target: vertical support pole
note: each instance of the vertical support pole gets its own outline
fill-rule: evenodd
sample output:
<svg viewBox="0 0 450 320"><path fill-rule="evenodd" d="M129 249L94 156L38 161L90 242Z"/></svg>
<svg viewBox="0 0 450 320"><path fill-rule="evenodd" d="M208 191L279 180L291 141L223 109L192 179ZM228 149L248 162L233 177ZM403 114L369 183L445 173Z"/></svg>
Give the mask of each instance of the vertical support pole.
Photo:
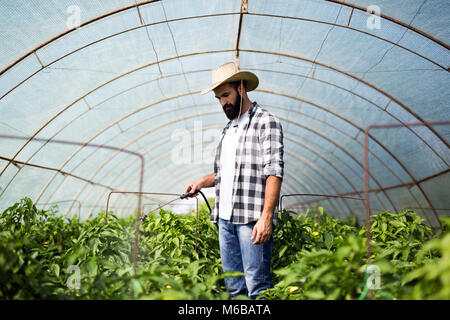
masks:
<svg viewBox="0 0 450 320"><path fill-rule="evenodd" d="M248 13L248 0L242 0L241 2L240 17L239 22L237 39L236 43L235 54L235 62L238 67L239 69L240 67L239 55L240 41L242 29L243 18L244 14Z"/></svg>
<svg viewBox="0 0 450 320"><path fill-rule="evenodd" d="M366 239L367 257L367 264L371 266L371 234L370 227L371 229L370 214L369 190L369 184L368 149L368 135L370 128L369 126L365 131L364 140L364 192L365 214ZM373 289L369 289L369 296L372 300L374 298Z"/></svg>
<svg viewBox="0 0 450 320"><path fill-rule="evenodd" d="M132 281L131 296L131 300L134 300L134 280L136 279L137 267L138 246L139 240L139 231L141 212L142 201L143 185L143 179L145 164L143 155L139 155L141 161L140 176L139 187L138 204L136 221L135 230L135 238L133 252L133 272Z"/></svg>

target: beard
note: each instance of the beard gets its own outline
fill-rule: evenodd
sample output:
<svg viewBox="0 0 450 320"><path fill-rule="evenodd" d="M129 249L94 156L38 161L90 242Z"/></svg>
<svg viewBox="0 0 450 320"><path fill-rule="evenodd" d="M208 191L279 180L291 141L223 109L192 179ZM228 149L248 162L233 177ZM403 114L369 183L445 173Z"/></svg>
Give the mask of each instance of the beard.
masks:
<svg viewBox="0 0 450 320"><path fill-rule="evenodd" d="M236 102L235 100L234 104L230 104L230 103L223 106L223 110L225 113L228 119L231 120L235 119L239 114L241 106L241 97L238 91L237 93Z"/></svg>

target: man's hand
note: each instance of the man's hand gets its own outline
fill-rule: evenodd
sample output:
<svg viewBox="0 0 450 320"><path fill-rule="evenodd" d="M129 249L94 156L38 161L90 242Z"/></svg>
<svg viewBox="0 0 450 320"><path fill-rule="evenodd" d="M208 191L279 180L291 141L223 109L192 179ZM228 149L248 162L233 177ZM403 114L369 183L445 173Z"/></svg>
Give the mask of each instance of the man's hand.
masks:
<svg viewBox="0 0 450 320"><path fill-rule="evenodd" d="M185 189L184 190L184 194L189 193L194 193L193 197L194 196L198 196L198 191L199 191L203 188L213 187L214 185L214 173L211 174L186 185ZM189 199L191 197L186 197L185 200Z"/></svg>
<svg viewBox="0 0 450 320"><path fill-rule="evenodd" d="M198 191L201 190L202 187L201 180L197 180L197 181L191 183L185 186L184 194L189 193L194 193L193 197L198 195ZM188 197L184 198L186 199L190 198Z"/></svg>
<svg viewBox="0 0 450 320"><path fill-rule="evenodd" d="M254 227L252 233L251 240L256 239L253 243L254 245L258 244L262 244L267 242L270 240L272 233L272 219L267 217L268 216L262 216L257 222Z"/></svg>
<svg viewBox="0 0 450 320"><path fill-rule="evenodd" d="M264 208L260 218L255 225L253 229L251 240L255 239L254 244L261 244L265 243L270 240L272 233L272 224L275 207L280 191L282 179L276 176L269 176L266 181L265 197L264 204Z"/></svg>

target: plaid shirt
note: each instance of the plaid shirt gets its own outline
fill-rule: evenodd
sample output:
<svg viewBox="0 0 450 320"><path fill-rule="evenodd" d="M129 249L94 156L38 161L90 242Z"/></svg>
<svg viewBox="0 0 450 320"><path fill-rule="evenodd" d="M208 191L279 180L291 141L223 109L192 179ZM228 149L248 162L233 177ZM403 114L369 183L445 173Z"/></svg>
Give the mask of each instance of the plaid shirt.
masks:
<svg viewBox="0 0 450 320"><path fill-rule="evenodd" d="M283 150L283 134L281 125L278 119L272 114L254 102L248 111L249 116L243 124L243 132L239 137L236 153L235 172L233 186L232 214L230 220L231 223L240 224L245 224L250 222L257 221L260 217L264 207L265 191L266 178L271 175L283 178L284 171ZM219 214L219 200L221 181L220 162L222 146L222 141L226 131L230 128L232 121L229 121L223 130L221 139L216 150L214 165L215 189L216 196L214 209L211 218L211 222L217 222ZM276 224L276 215L274 214L274 224Z"/></svg>

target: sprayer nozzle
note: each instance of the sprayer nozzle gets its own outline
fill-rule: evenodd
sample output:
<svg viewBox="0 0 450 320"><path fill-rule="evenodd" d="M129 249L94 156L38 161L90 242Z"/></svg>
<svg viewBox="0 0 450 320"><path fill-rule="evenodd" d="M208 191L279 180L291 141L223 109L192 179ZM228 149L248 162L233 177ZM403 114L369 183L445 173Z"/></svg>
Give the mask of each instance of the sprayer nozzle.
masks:
<svg viewBox="0 0 450 320"><path fill-rule="evenodd" d="M197 192L193 192L195 193L186 193L181 195L180 198L181 199L185 199L185 198L194 196Z"/></svg>

